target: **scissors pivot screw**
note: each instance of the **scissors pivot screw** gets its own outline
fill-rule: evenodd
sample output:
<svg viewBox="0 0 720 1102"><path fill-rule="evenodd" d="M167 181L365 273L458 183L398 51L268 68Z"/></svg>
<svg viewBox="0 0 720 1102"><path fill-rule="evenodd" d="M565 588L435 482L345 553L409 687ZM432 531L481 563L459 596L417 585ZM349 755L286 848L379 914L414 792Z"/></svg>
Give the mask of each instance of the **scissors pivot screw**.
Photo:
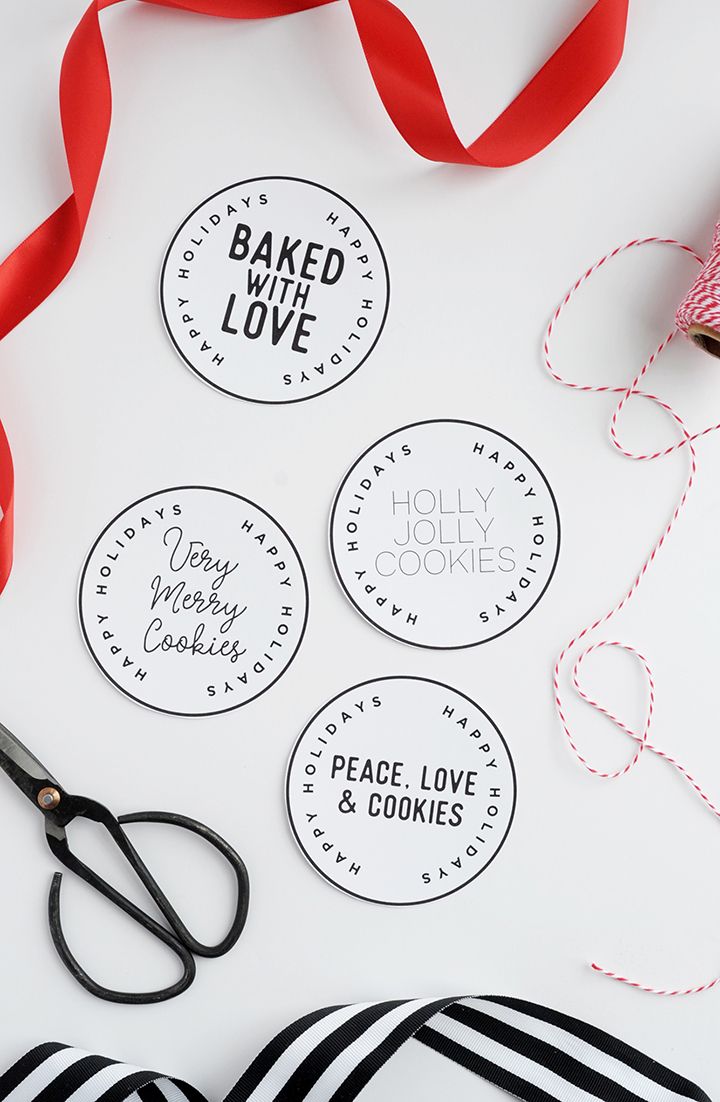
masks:
<svg viewBox="0 0 720 1102"><path fill-rule="evenodd" d="M55 788L51 787L44 787L39 792L37 796L37 802L41 809L46 810L54 810L59 805L61 798L59 791Z"/></svg>

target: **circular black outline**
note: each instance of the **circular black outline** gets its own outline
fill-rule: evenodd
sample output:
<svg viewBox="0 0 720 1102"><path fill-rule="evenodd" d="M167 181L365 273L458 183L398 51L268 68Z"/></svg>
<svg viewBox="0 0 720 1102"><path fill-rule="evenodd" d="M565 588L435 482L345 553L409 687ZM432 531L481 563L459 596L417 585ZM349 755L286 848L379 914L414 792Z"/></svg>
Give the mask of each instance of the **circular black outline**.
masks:
<svg viewBox="0 0 720 1102"><path fill-rule="evenodd" d="M552 487L536 460L510 437L489 426L460 418L432 418L408 424L392 431L377 440L353 461L335 492L329 518L328 535L330 555L335 576L346 598L366 622L384 635L397 641L419 649L435 651L455 651L468 649L491 642L517 627L535 608L545 594L556 572L561 544L561 524L558 506ZM368 454L377 446L395 435L425 425L446 423L468 425L489 432L511 444L526 457L539 473L548 490L555 514L558 536L556 552L550 573L544 587L535 600L518 620L495 634L476 642L446 646L439 646L416 642L394 634L375 622L356 602L349 592L341 575L336 558L333 537L333 526L338 500L351 474Z"/></svg>
<svg viewBox="0 0 720 1102"><path fill-rule="evenodd" d="M78 584L77 606L82 636L89 653L101 673L119 692L139 705L151 711L185 718L200 719L234 711L256 700L276 684L287 671L295 660L305 635L309 616L310 598L307 576L303 561L295 544L283 526L268 512L249 498L220 487L193 484L170 487L147 494L128 505L108 522L94 541L83 563ZM83 589L88 565L99 543L112 525L127 512L146 501L162 494L173 493L182 490L208 490L224 494L249 504L269 519L284 535L294 552L299 563L305 591L305 613L301 630L296 646L287 664L272 681L256 694L238 704L211 712L193 713L174 711L149 704L127 691L107 672L96 655L88 636L83 615L82 602Z"/></svg>
<svg viewBox="0 0 720 1102"><path fill-rule="evenodd" d="M517 776L511 751L501 731L490 715L468 695L453 687L432 678L410 675L390 675L370 679L347 688L326 702L308 721L294 744L286 769L285 795L286 811L291 831L298 847L307 861L326 882L344 894L360 900L382 906L400 907L419 906L446 898L465 888L479 877L496 858L504 846L513 823L517 804ZM496 850L484 865L468 880L447 892L426 899L402 902L378 900L363 896L343 887L329 877L308 854L299 837L292 814L290 799L290 774L299 747L306 733L324 711L342 697L370 685L387 681L419 681L438 686L463 698L483 715L494 729L507 753L513 782L513 800L507 827Z"/></svg>
<svg viewBox="0 0 720 1102"><path fill-rule="evenodd" d="M375 349L384 329L388 315L391 291L390 274L385 252L375 231L363 214L351 203L340 194L325 186L301 177L272 175L257 177L238 181L219 190L202 201L187 215L174 234L167 248L161 267L159 285L159 296L161 313L166 331L179 357L194 374L214 390L241 401L270 406L281 405L292 405L311 400L328 393L352 377L363 365ZM247 397L228 390L213 382L192 365L180 348L171 330L166 313L164 297L164 284L165 272L170 252L178 237L187 223L202 207L227 191L240 186L268 180L277 180L299 182L324 191L338 199L353 211L366 226L377 245L386 275L387 291L385 307L376 338L367 352L352 371L337 382L316 393L295 398L274 401Z"/></svg>

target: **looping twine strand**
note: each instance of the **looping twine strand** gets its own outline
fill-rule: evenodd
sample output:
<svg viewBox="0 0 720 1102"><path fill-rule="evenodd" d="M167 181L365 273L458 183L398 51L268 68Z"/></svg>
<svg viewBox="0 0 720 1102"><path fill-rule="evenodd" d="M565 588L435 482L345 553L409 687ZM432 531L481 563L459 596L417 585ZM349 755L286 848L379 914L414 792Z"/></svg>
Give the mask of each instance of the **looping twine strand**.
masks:
<svg viewBox="0 0 720 1102"><path fill-rule="evenodd" d="M636 461L653 461L685 448L688 456L688 473L682 492L668 521L624 594L608 611L577 632L560 651L553 670L553 684L555 705L562 729L576 758L587 772L604 780L612 780L629 773L645 751L650 751L669 764L682 776L713 816L720 819L720 810L685 766L674 757L648 741L655 710L655 682L651 667L645 656L631 644L617 640L603 640L585 645L575 657L570 676L572 686L581 700L634 741L633 757L624 766L613 771L605 771L592 764L580 749L568 718L561 682L562 671L566 661L587 638L617 615L631 600L675 525L693 486L697 468L695 441L720 428L720 422L691 433L676 410L657 395L639 387L649 370L677 333L676 328L660 342L628 386L595 385L568 380L556 371L551 355L551 343L559 319L571 300L586 281L609 261L626 251L649 244L667 245L689 254L704 269L678 312L678 328L684 332L698 319L698 308L716 312L720 329L720 227L716 229L711 259L706 262L689 246L670 238L650 237L633 240L612 250L585 271L571 287L556 309L547 327L543 347L544 365L552 379L567 388L586 393L621 395L610 420L609 435L612 446L626 458ZM640 730L634 729L586 691L580 677L582 667L590 655L604 648L614 648L630 654L640 666L645 678L648 694L645 717ZM636 452L625 447L619 437L618 422L631 398L643 398L652 402L669 416L681 439L655 452ZM720 983L720 976L700 985L681 989L660 989L643 984L592 962L592 970L612 979L651 994L667 996L683 996L707 991ZM714 273L714 297L705 291L709 273Z"/></svg>

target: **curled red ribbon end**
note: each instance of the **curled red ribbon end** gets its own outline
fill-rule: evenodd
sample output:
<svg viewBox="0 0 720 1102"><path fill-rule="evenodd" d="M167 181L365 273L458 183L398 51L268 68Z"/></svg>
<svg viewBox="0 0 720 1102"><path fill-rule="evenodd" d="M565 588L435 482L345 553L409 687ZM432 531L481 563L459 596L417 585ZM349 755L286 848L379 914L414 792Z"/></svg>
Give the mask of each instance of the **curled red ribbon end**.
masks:
<svg viewBox="0 0 720 1102"><path fill-rule="evenodd" d="M0 578L0 593L3 589L11 572L13 556L13 513L14 479L12 456L8 441L3 426L0 422Z"/></svg>
<svg viewBox="0 0 720 1102"><path fill-rule="evenodd" d="M596 0L590 11L515 99L469 147L464 146L452 125L431 61L413 25L389 0L348 0L375 86L389 115L405 141L421 156L439 162L495 167L517 164L543 149L563 131L613 74L623 52L629 0ZM93 0L71 37L63 59L60 81L60 107L64 140L73 193L0 264L0 339L13 329L55 289L72 267L81 243L104 156L111 119L111 86L98 12L122 0ZM322 6L335 0L144 0L158 6L224 18L247 19L277 17ZM12 565L13 501L13 466L8 442L0 423L0 593L4 587Z"/></svg>

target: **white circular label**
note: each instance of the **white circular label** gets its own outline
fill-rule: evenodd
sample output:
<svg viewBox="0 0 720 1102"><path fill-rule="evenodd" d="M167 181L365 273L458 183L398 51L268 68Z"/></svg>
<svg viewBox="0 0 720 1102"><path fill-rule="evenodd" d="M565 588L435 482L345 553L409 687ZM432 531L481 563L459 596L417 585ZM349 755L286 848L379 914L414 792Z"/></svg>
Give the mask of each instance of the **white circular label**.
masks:
<svg viewBox="0 0 720 1102"><path fill-rule="evenodd" d="M335 697L314 716L297 741L289 763L286 788L287 809L293 833L306 858L322 876L347 893L372 902L399 906L427 902L453 893L477 877L495 857L506 839L515 810L516 788L513 763L506 742L489 716L467 696L436 681L410 677L387 677L360 684Z"/></svg>
<svg viewBox="0 0 720 1102"><path fill-rule="evenodd" d="M160 287L161 308L168 333L184 362L207 383L232 396L265 403L288 403L314 397L336 386L357 370L374 348L385 323L389 296L389 275L382 248L370 225L349 202L323 186L292 177L261 177L227 187L200 204L181 225L170 244L162 268Z"/></svg>
<svg viewBox="0 0 720 1102"><path fill-rule="evenodd" d="M167 713L188 716L212 715L235 709L265 692L282 674L294 658L304 633L309 606L305 571L292 541L278 523L260 507L230 491L200 486L186 486L156 492L129 506L107 525L94 544L83 567L79 589L79 620L88 649L102 671L117 688L142 705Z"/></svg>
<svg viewBox="0 0 720 1102"><path fill-rule="evenodd" d="M330 552L339 581L352 604L376 627L392 637L417 646L442 649L469 647L493 639L520 622L542 597L556 568L560 536L559 516L553 492L538 466L520 446L496 431L471 422L456 420L431 420L407 426L379 440L355 462L339 487L330 516Z"/></svg>

